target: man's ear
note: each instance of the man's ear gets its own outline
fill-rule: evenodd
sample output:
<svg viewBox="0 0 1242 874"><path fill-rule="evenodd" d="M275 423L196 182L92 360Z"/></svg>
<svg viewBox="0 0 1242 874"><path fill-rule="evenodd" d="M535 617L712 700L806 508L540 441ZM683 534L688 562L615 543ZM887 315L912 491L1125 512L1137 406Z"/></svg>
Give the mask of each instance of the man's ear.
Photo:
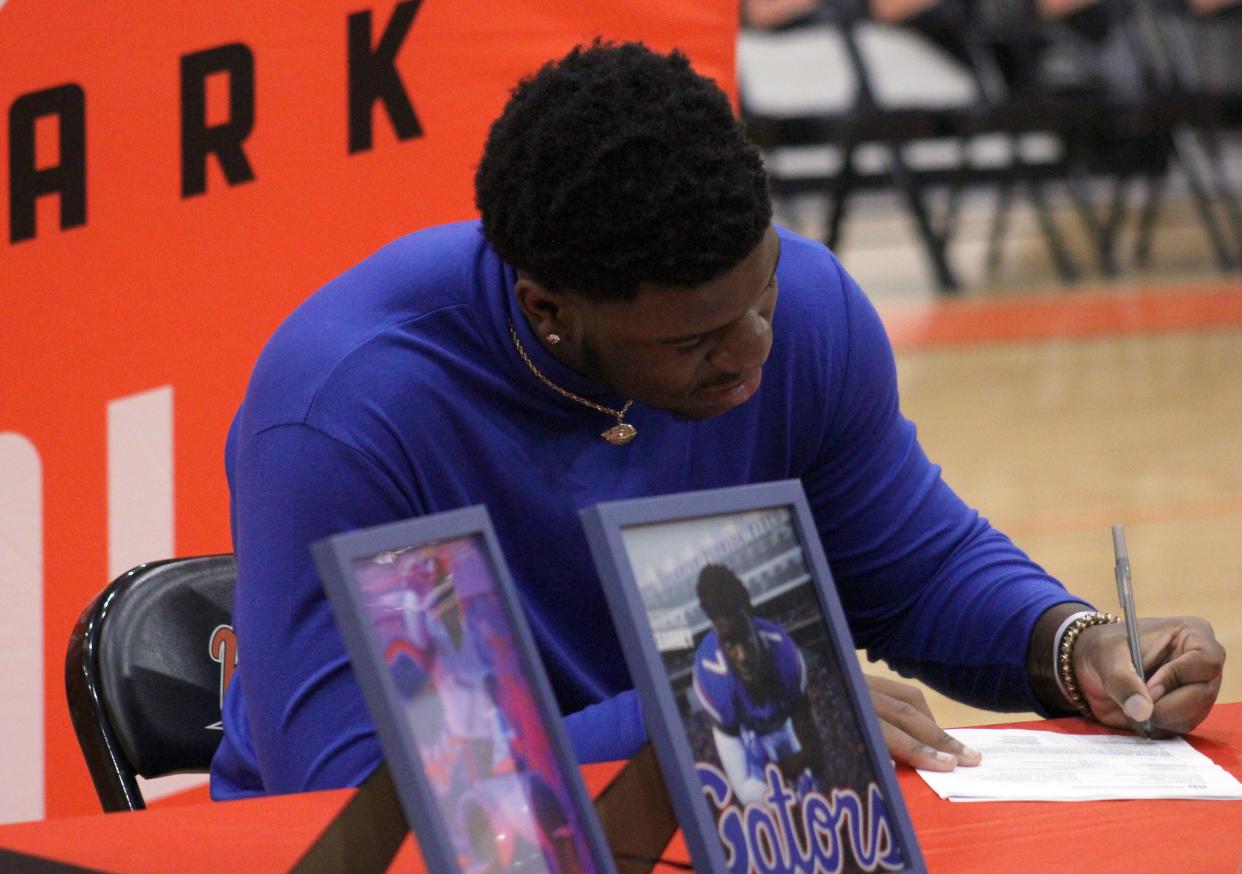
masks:
<svg viewBox="0 0 1242 874"><path fill-rule="evenodd" d="M519 275L514 291L519 308L531 325L535 333L541 338L553 334L566 336L573 321L573 302L571 296L562 291L552 290L527 275Z"/></svg>

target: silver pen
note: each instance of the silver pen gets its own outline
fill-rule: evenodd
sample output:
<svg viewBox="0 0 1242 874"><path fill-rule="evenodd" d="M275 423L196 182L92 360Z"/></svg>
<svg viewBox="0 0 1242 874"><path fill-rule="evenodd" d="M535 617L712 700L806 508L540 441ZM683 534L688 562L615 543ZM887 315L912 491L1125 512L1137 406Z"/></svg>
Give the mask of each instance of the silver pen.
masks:
<svg viewBox="0 0 1242 874"><path fill-rule="evenodd" d="M1146 682L1142 659L1136 612L1134 607L1130 565L1123 526L1115 523L1111 528L1115 558L1115 575L1119 601L1122 607L1132 661L1139 678ZM1151 723L1149 718L1141 723L1141 730L1144 737L1151 738Z"/></svg>

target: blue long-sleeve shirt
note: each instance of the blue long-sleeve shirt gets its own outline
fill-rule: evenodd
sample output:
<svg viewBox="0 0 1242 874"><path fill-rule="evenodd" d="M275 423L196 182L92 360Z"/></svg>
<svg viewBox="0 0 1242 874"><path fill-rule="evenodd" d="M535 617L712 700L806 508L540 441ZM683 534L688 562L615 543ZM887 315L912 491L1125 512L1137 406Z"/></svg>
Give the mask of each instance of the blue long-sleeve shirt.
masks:
<svg viewBox="0 0 1242 874"><path fill-rule="evenodd" d="M225 448L239 577L233 607L241 661L225 699L223 741L213 764L212 793L217 798L355 785L381 760L378 742L308 550L308 543L340 531L476 504L486 504L563 712L601 704L566 721L575 749L585 761L626 757L645 739L630 681L578 517L578 509L603 501L794 478L802 480L857 646L961 700L996 709L1037 709L1025 668L1026 649L1036 618L1049 607L1073 597L947 488L899 411L892 351L873 307L825 247L783 230L773 345L757 395L721 416L697 422L636 403L627 415L640 436L621 448L599 439L612 420L550 391L521 361L509 337L511 322L540 371L568 390L618 409L625 401L546 354L517 309L512 291L516 273L489 248L475 222L426 229L398 240L326 285L289 316L262 352Z"/></svg>

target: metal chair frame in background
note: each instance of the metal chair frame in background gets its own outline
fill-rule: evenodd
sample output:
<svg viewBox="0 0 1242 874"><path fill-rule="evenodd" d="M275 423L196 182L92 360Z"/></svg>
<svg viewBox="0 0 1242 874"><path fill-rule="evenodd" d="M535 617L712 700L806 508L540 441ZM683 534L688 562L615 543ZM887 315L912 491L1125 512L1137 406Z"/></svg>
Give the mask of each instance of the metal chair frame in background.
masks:
<svg viewBox="0 0 1242 874"><path fill-rule="evenodd" d="M71 719L100 803L105 812L145 809L137 777L153 778L175 773L207 772L220 738L221 703L224 689L236 663L236 646L231 627L232 601L237 566L232 554L164 560L141 565L115 579L84 609L72 633L66 656L66 691Z"/></svg>
<svg viewBox="0 0 1242 874"><path fill-rule="evenodd" d="M1171 43L1186 36L1178 29L1191 13L1172 0L1096 0L1097 12L1107 12L1109 45L1121 48L1113 57L1136 86L1131 94L1110 84L1100 65L1099 50L1073 28L1043 13L1037 0L941 0L933 5L941 23L953 22L951 53L976 83L976 98L968 105L883 107L876 98L873 75L858 42L857 29L870 18L866 0L821 0L807 14L767 30L778 33L826 24L838 35L856 87L851 105L843 110L804 114L768 113L749 104L743 88L741 106L753 140L769 155L788 147L829 145L841 156L840 170L826 175L772 171L773 195L823 194L828 198L824 239L832 249L838 245L852 195L866 188L887 187L896 192L911 219L939 290L950 294L961 288L949 254L963 188L984 186L996 191L996 206L988 236L987 270L997 270L1010 207L1018 191L1027 196L1059 279L1067 284L1082 275L1059 230L1047 193L1050 183L1063 189L1084 227L1100 273L1112 277L1120 271L1117 243L1127 216L1127 194L1136 181L1145 185L1136 220L1134 265L1146 266L1158 208L1173 170L1179 170L1218 267L1226 271L1242 265L1242 212L1226 172L1215 130L1228 102L1195 87L1194 79L1173 62ZM1074 54L1089 78L1065 92L1043 81L1039 54L1052 45ZM947 170L912 167L903 152L907 145L936 139L957 141L961 160ZM999 135L1009 144L1007 161L1000 166L975 166L969 147L976 137ZM888 161L882 174L862 174L853 159L862 145L878 145ZM1057 156L1035 161L1023 157L1021 144L1030 134L1052 139ZM1001 70L1001 51L1022 62L1021 76ZM930 195L934 188L948 191L944 209L933 210ZM919 21L887 23L919 33Z"/></svg>

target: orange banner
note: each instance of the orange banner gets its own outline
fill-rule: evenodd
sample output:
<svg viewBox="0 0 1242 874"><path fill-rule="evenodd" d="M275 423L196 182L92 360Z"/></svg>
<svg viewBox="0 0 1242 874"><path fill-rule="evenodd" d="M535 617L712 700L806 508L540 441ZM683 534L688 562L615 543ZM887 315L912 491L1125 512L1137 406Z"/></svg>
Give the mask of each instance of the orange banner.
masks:
<svg viewBox="0 0 1242 874"><path fill-rule="evenodd" d="M218 0L129 4L70 3L63 0L0 0L1 208L5 219L0 245L0 614L0 696L10 709L0 728L8 764L0 767L9 802L0 802L0 821L75 814L98 809L63 703L63 662L67 639L80 610L113 574L143 560L230 550L222 453L225 431L260 346L287 312L320 284L389 240L418 227L473 215L472 175L487 128L517 78L595 35L682 49L732 94L737 4L723 0L486 3L479 0L273 4Z"/></svg>

